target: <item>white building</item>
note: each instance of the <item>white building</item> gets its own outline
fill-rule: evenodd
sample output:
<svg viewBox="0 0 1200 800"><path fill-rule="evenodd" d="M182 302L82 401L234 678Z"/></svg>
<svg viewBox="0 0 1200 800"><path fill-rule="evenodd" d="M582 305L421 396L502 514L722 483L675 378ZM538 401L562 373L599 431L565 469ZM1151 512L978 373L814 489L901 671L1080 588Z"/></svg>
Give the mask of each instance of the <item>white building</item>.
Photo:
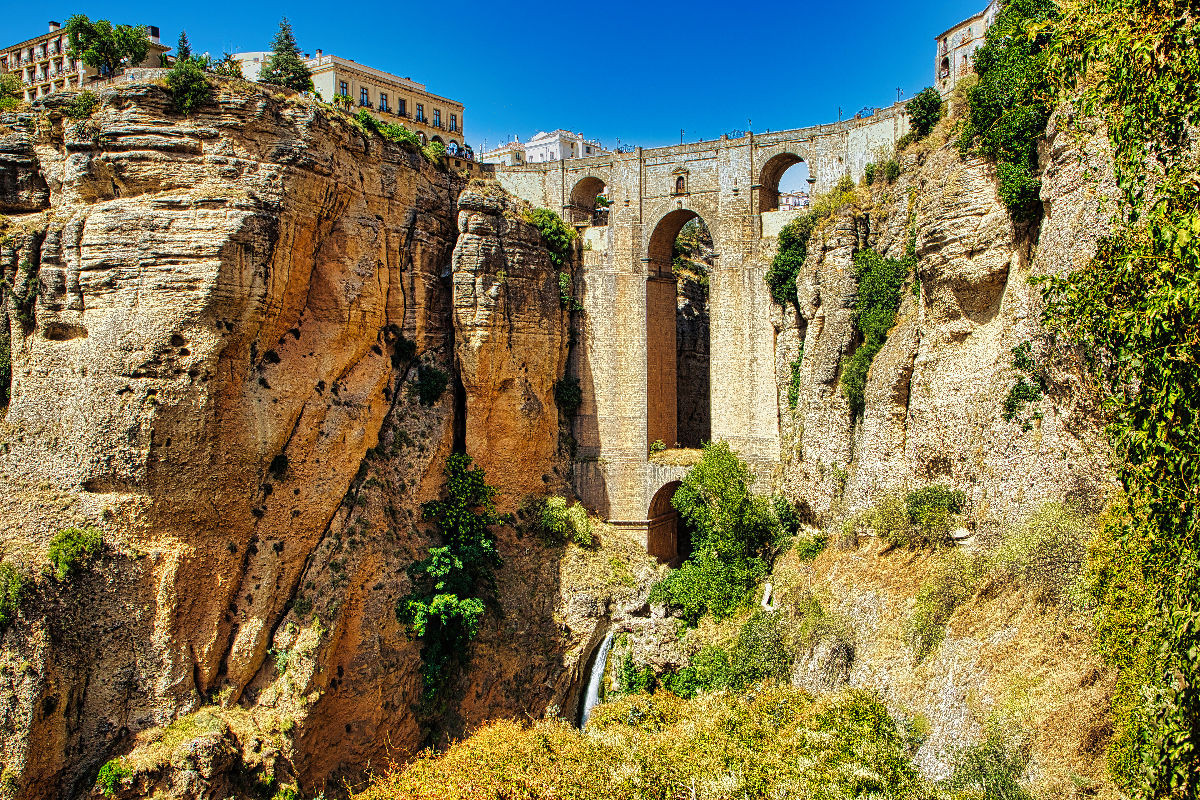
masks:
<svg viewBox="0 0 1200 800"><path fill-rule="evenodd" d="M525 159L527 163L536 163L589 157L606 153L598 141L588 140L581 134L561 129L548 132L539 132L525 144Z"/></svg>
<svg viewBox="0 0 1200 800"><path fill-rule="evenodd" d="M953 90L959 79L973 72L972 60L974 53L983 45L985 33L994 23L1001 9L1000 0L992 0L985 9L972 17L959 23L936 37L935 75L937 88L942 95L946 96Z"/></svg>
<svg viewBox="0 0 1200 800"><path fill-rule="evenodd" d="M514 141L483 153L480 158L482 163L495 164L510 166L517 166L525 164L525 145L518 141Z"/></svg>
<svg viewBox="0 0 1200 800"><path fill-rule="evenodd" d="M810 203L810 199L808 193L804 192L780 192L778 196L779 202L779 206L778 210L794 210L808 207Z"/></svg>

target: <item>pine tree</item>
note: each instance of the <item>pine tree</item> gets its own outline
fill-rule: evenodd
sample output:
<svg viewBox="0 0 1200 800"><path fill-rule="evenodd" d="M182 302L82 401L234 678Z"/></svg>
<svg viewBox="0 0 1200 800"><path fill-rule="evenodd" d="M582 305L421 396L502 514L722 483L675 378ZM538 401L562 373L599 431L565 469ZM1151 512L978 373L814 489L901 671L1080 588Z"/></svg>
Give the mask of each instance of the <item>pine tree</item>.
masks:
<svg viewBox="0 0 1200 800"><path fill-rule="evenodd" d="M192 52L186 31L181 31L176 48L176 61L183 61L192 58Z"/></svg>
<svg viewBox="0 0 1200 800"><path fill-rule="evenodd" d="M272 43L272 52L262 67L258 80L262 83L287 87L297 91L313 91L311 72L302 59L289 22L286 17L281 20L279 30Z"/></svg>

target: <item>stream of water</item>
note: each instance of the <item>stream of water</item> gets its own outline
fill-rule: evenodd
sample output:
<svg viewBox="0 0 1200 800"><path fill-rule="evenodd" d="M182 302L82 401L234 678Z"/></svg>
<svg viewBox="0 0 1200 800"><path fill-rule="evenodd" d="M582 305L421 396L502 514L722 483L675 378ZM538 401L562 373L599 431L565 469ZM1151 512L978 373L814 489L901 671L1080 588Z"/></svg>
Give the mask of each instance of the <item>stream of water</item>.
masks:
<svg viewBox="0 0 1200 800"><path fill-rule="evenodd" d="M593 662L587 685L581 716L580 726L585 727L592 710L600 702L600 691L607 660L613 639L613 635L610 630L606 635Z"/></svg>

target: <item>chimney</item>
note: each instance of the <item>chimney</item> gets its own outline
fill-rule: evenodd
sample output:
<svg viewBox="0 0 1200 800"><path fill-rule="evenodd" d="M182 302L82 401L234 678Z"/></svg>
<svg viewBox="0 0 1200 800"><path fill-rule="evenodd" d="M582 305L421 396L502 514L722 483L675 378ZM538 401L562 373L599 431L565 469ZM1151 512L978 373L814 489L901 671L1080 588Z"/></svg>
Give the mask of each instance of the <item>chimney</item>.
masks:
<svg viewBox="0 0 1200 800"><path fill-rule="evenodd" d="M150 25L146 26L148 38L155 43L160 43L160 30L157 26Z"/></svg>
<svg viewBox="0 0 1200 800"><path fill-rule="evenodd" d="M56 21L49 21L49 32L52 33L58 31L61 27L60 23Z"/></svg>
<svg viewBox="0 0 1200 800"><path fill-rule="evenodd" d="M315 58L318 60L322 57L323 51L320 49L316 49L315 52Z"/></svg>

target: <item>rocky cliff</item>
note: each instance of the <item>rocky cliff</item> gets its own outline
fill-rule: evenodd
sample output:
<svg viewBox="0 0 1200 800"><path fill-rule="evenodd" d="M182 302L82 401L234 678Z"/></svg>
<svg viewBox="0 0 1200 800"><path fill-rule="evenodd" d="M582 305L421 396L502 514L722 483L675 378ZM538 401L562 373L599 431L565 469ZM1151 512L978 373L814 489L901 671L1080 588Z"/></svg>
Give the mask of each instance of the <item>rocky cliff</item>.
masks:
<svg viewBox="0 0 1200 800"><path fill-rule="evenodd" d="M975 519L992 523L1013 522L1046 500L1072 500L1095 512L1112 484L1098 413L1079 377L1079 357L1048 337L1040 322L1040 289L1031 282L1041 275L1066 273L1087 263L1106 228L1102 202L1113 194L1113 182L1103 141L1094 135L1081 142L1077 132L1061 120L1048 136L1042 190L1045 214L1039 226L1015 226L998 196L993 164L978 155L964 159L947 139L947 127L900 155L902 170L895 183L881 179L817 228L811 239L795 306L776 311L777 357L783 442L783 485L790 495L809 501L817 511L853 511L879 501L884 495L939 481L965 491ZM863 413L853 415L839 383L845 362L862 342L852 320L858 285L852 254L865 247L894 259L903 259L912 246L917 280L906 282L895 324L869 369ZM1005 399L1023 372L1013 367L1013 347L1027 345L1047 387L1041 398L1019 406L1013 419L1005 419ZM795 408L788 408L791 366L799 359Z"/></svg>
<svg viewBox="0 0 1200 800"><path fill-rule="evenodd" d="M419 690L419 647L396 621L395 604L409 589L405 569L436 540L420 521L420 505L441 491L444 459L458 439L501 486L503 507L562 485L553 384L567 361L568 321L538 233L487 191L463 193L464 179L406 146L385 141L327 106L224 81L215 100L185 119L158 85L137 84L101 94L101 107L85 120L67 118L58 95L0 119L0 270L5 278L3 326L12 351L11 399L0 432L0 553L30 576L41 571L50 537L67 526L94 526L103 532L102 555L91 567L62 582L36 576L2 642L3 793L27 798L78 797L90 791L101 763L119 755L136 769L133 791L215 798L292 778L311 788L411 751L427 738L411 710ZM562 612L558 584L564 552L509 528L502 532L501 608L489 616L445 733L497 714L539 713L556 697L565 702L597 620Z"/></svg>

